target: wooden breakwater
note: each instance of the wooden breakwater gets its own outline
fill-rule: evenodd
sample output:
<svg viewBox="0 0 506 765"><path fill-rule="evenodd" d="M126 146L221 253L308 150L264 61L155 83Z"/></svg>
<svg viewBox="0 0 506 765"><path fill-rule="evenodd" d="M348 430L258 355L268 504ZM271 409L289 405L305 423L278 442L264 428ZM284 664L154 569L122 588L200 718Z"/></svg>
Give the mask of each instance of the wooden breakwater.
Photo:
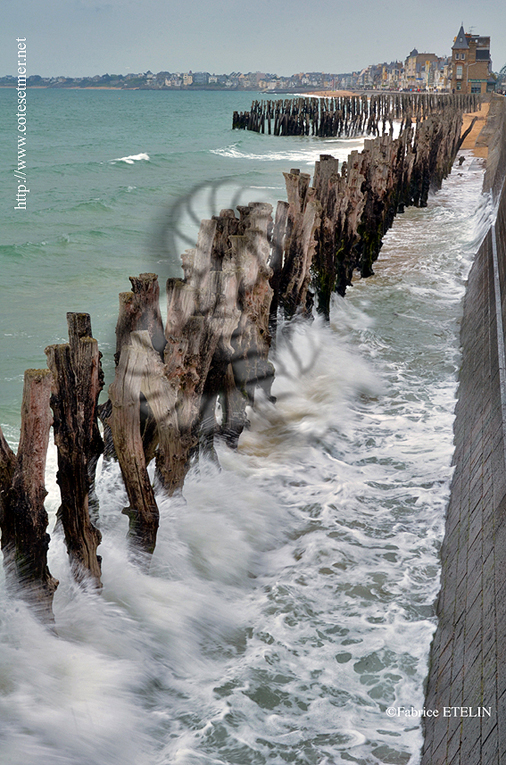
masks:
<svg viewBox="0 0 506 765"><path fill-rule="evenodd" d="M322 155L312 178L296 169L285 174L287 201L278 203L274 217L271 204L251 203L201 222L196 246L181 255L183 278L167 280L167 313L164 321L160 311L157 275L149 273L130 278L132 290L121 294L116 334L115 375L106 403L97 403L103 384L99 349L87 314L68 313L69 342L46 348L48 369L26 372L18 453L14 455L0 431L0 523L7 585L34 605L43 618L51 620L53 595L58 583L47 569L48 517L44 507L44 468L51 424L58 453L57 481L62 499L57 518L65 537L71 570L77 581L101 589L100 516L94 489L95 471L99 455L118 461L128 497L129 537L134 558L147 568L154 548L160 518L155 488L168 495L182 490L188 469L202 454L213 455L215 438L235 447L247 422L246 407L254 404L260 391L269 399L274 370L268 358L279 317L310 316L314 300L320 312L328 316L332 292L344 294L355 269L369 277L381 246L381 238L404 205L425 206L430 188L438 188L453 164L460 142L462 111L455 108L406 124L397 139L388 134L366 141L362 152L353 151L342 167L332 156ZM155 460L155 487L148 475L148 465ZM217 419L217 401L222 415Z"/></svg>
<svg viewBox="0 0 506 765"><path fill-rule="evenodd" d="M425 207L430 190L437 190L449 172L461 142L462 111L447 108L443 113L430 115L416 124L408 122L395 139L389 134L365 141L363 152L353 151L342 165L330 155L322 155L316 164L312 189L309 188L309 176L305 175L298 180L291 174L285 175L287 185L289 218L300 208L298 220L303 220L306 208L310 211L315 202L320 206L314 230L314 248L310 268L310 279L318 311L328 318L332 292L344 295L356 269L364 278L373 274L373 264L380 252L383 236L390 227L396 214L408 206ZM289 293L286 286L293 270L292 262L299 262L297 252L300 247L293 234L285 240L285 255L280 277L282 288L280 298L286 316L291 316L305 298L302 294ZM283 211L284 203L278 203L278 216ZM297 231L297 224L291 224L290 231ZM278 264L276 260L273 267L276 271Z"/></svg>
<svg viewBox="0 0 506 765"><path fill-rule="evenodd" d="M233 112L232 129L244 129L260 133L283 136L352 137L367 135L379 136L388 132L393 133L395 121L404 123L421 120L433 114L440 114L447 110L457 109L469 112L475 111L480 97L474 94L381 93L370 95L323 97L302 97L279 100L254 100L248 112Z"/></svg>

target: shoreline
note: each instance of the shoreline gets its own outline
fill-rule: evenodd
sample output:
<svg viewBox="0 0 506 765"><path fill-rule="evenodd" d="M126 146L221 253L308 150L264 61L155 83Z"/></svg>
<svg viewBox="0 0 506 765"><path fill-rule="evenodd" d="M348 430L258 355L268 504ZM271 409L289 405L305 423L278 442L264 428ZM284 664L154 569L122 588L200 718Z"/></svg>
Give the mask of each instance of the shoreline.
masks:
<svg viewBox="0 0 506 765"><path fill-rule="evenodd" d="M329 98L359 95L362 91L337 90L336 90L332 91L316 91L307 93L306 95L312 97L325 97Z"/></svg>
<svg viewBox="0 0 506 765"><path fill-rule="evenodd" d="M473 119L476 117L476 121L471 131L462 144L461 149L471 149L476 157L487 158L488 154L488 147L478 141L480 135L486 123L490 106L490 102L482 102L478 110L471 113L465 113L463 116L462 135L468 129Z"/></svg>

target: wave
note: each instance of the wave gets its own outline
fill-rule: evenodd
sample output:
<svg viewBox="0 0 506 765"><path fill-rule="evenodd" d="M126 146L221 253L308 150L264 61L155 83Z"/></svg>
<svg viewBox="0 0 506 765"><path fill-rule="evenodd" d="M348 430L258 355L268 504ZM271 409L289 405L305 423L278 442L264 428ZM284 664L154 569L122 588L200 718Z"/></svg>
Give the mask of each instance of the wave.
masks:
<svg viewBox="0 0 506 765"><path fill-rule="evenodd" d="M140 153L135 155L130 155L123 157L110 160L110 164L115 164L118 162L124 162L128 164L134 164L135 161L148 161L151 159L147 153Z"/></svg>
<svg viewBox="0 0 506 765"><path fill-rule="evenodd" d="M317 144L313 144L303 149L283 151L270 151L260 154L239 150L237 142L228 146L216 149L209 149L210 153L225 157L236 159L245 159L265 162L280 161L305 163L312 166L316 160L318 160L321 153L331 153L341 160L345 160L350 152L355 149L361 149L363 145L363 139L358 139L343 141L336 139L332 139L332 141L326 141L319 139Z"/></svg>

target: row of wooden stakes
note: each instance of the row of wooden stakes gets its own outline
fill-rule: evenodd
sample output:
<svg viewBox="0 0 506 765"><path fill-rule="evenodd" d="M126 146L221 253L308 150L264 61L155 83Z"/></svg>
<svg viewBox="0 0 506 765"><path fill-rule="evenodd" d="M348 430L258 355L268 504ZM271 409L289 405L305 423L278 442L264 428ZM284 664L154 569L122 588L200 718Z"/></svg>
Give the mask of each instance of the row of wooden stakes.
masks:
<svg viewBox="0 0 506 765"><path fill-rule="evenodd" d="M6 579L10 588L31 602L44 619L52 620L52 598L58 583L47 568L48 518L45 508L44 472L51 425L58 454L57 480L62 500L56 517L65 537L71 568L76 580L101 589L101 560L97 550L101 540L99 509L94 489L96 465L100 456L118 460L130 505L122 511L128 516L132 554L146 568L155 547L159 518L155 487L169 495L182 489L189 466L202 454L212 455L216 437L235 447L247 422L246 409L260 393L270 400L274 370L268 356L276 332L278 317L311 316L314 300L320 312L328 317L332 292L344 293L356 268L366 278L380 252L382 236L405 205L425 206L430 188L437 189L451 168L461 141L462 110L453 108L403 127L398 138L386 135L366 141L363 152L353 151L341 168L335 158L322 154L313 178L295 169L285 175L287 201L278 203L274 219L270 203L250 203L201 222L196 247L182 254L183 279L168 279L166 325L161 317L157 276L150 273L131 278L132 290L121 294L116 332L115 376L106 403L98 404L103 382L99 349L87 314L68 313L69 343L46 348L48 370L28 370L25 375L19 446L15 455L0 430L0 522ZM156 464L154 488L147 468L152 459Z"/></svg>
<svg viewBox="0 0 506 765"><path fill-rule="evenodd" d="M447 110L459 109L469 112L475 111L480 97L475 94L379 93L380 94L325 97L302 97L289 99L254 101L248 112L233 112L232 129L243 129L260 133L279 136L355 137L365 135L377 136L393 131L394 121L410 122L425 118L432 114L440 114Z"/></svg>

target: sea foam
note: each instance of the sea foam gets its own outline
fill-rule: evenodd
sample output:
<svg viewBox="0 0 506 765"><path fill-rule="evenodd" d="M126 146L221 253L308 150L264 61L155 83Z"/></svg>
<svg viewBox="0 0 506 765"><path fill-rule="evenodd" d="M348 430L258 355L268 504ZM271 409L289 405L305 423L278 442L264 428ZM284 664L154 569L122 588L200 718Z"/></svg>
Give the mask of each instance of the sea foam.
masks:
<svg viewBox="0 0 506 765"><path fill-rule="evenodd" d="M140 153L135 155L130 155L123 157L110 160L110 164L114 164L118 162L124 162L128 164L134 164L135 161L139 161L143 160L148 161L151 159L147 153Z"/></svg>

